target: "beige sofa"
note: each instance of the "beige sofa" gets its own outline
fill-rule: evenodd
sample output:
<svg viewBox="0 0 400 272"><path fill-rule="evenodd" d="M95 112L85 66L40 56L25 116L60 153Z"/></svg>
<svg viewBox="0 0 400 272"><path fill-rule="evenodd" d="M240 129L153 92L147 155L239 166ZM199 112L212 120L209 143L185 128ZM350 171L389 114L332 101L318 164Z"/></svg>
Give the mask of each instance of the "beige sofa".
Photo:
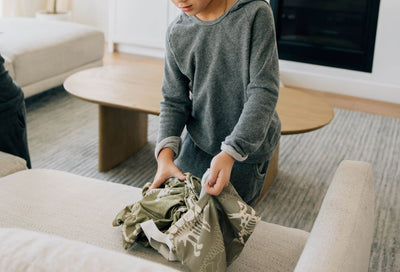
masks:
<svg viewBox="0 0 400 272"><path fill-rule="evenodd" d="M118 211L140 198L141 190L130 186L97 180L59 171L42 169L24 170L23 161L13 156L0 152L0 175L6 175L0 179L0 271L162 271L185 270L182 265L166 261L152 249L139 246L127 252L123 250L121 243L121 229L112 227L111 223ZM368 270L370 251L374 226L374 204L373 177L370 164L356 161L343 161L336 171L311 232L281 226L261 221L247 243L241 255L228 269L228 271L300 271L304 272L325 271L355 272Z"/></svg>
<svg viewBox="0 0 400 272"><path fill-rule="evenodd" d="M0 52L5 60L5 66L14 80L21 86L26 98L33 95L63 84L64 80L70 75L78 71L89 68L103 65L104 46L105 42L103 32L93 27L69 22L41 20L33 18L24 18L0 18Z"/></svg>

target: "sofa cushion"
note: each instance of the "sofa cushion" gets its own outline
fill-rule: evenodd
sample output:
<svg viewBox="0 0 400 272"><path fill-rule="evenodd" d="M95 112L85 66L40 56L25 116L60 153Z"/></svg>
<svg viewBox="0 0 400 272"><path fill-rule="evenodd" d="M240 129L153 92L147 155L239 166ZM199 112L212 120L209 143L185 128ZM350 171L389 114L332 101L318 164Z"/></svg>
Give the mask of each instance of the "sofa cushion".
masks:
<svg viewBox="0 0 400 272"><path fill-rule="evenodd" d="M32 169L19 172L0 179L0 227L7 228L19 228L57 235L70 240L80 241L109 250L126 253L122 246L122 229L112 226L112 222L119 211L124 207L141 198L141 190L135 187L92 179L60 171L40 169ZM140 257L164 264L172 265L180 269L184 268L179 263L170 264L159 254L150 248L145 248L138 245L131 253Z"/></svg>
<svg viewBox="0 0 400 272"><path fill-rule="evenodd" d="M245 246L240 256L228 267L228 271L293 271L300 257L309 236L308 232L294 228L290 228L262 221L260 221L255 229L254 233L250 237Z"/></svg>
<svg viewBox="0 0 400 272"><path fill-rule="evenodd" d="M27 169L26 161L22 158L3 152L0 151L0 177L6 176L15 172Z"/></svg>
<svg viewBox="0 0 400 272"><path fill-rule="evenodd" d="M21 228L53 234L72 240L81 241L103 248L119 252L125 252L122 246L121 228L112 227L112 222L118 212L123 208L141 198L141 189L129 186L87 178L64 172L53 170L34 169L22 171L0 179L0 227L7 228ZM228 267L228 271L292 271L303 249L309 234L304 231L280 226L263 222L259 222L253 234L249 239L239 257L232 265ZM167 265L179 270L184 270L183 266L176 262L167 262L161 255L151 248L146 248L136 245L129 253L150 260Z"/></svg>
<svg viewBox="0 0 400 272"><path fill-rule="evenodd" d="M63 74L82 66L101 60L104 54L104 36L103 32L93 27L69 22L40 20L33 18L2 18L0 21L0 51L6 61L6 67L15 81L22 87Z"/></svg>
<svg viewBox="0 0 400 272"><path fill-rule="evenodd" d="M68 240L57 236L20 229L10 228L0 228L0 271L14 272L35 271L49 272L58 271L78 272L79 271L93 272L110 271L176 271L176 270L153 262L125 254L119 253L104 249L80 242Z"/></svg>

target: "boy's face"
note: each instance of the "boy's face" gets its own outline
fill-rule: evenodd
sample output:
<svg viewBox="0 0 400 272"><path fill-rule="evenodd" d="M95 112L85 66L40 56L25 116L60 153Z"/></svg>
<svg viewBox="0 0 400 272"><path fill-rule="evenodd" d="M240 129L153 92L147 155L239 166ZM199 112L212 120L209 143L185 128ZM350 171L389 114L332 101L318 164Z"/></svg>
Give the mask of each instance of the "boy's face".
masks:
<svg viewBox="0 0 400 272"><path fill-rule="evenodd" d="M218 4L215 2L220 2L220 0L171 0L173 3L175 5L181 10L188 15L193 16L200 15L204 13L208 13L213 11L215 5L213 4Z"/></svg>

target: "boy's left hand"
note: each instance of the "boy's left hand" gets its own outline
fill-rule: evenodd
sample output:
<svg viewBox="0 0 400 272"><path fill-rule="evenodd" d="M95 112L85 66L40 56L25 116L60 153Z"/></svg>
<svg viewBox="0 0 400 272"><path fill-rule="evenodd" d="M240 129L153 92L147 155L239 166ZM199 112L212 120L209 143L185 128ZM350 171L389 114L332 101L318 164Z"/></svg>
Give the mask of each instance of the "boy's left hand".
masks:
<svg viewBox="0 0 400 272"><path fill-rule="evenodd" d="M210 167L210 172L208 181L205 185L205 189L207 193L215 196L219 195L226 186L228 186L233 165L235 161L229 154L224 151L222 151L212 159Z"/></svg>

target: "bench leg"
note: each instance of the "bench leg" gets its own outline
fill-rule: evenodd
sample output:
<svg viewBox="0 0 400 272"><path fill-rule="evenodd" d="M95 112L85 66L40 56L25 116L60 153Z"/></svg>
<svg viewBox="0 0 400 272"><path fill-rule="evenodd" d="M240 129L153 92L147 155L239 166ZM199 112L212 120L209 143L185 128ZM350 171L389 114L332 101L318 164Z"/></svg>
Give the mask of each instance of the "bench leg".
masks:
<svg viewBox="0 0 400 272"><path fill-rule="evenodd" d="M143 147L147 142L147 122L148 118L147 114L131 110L109 107L110 106L99 105L99 152L98 169L100 172L107 171L128 158Z"/></svg>
<svg viewBox="0 0 400 272"><path fill-rule="evenodd" d="M280 142L278 142L278 144L270 160L266 175L266 176L262 190L259 197L255 203L254 207L266 193L274 181L277 175L278 171L279 152L279 148Z"/></svg>

